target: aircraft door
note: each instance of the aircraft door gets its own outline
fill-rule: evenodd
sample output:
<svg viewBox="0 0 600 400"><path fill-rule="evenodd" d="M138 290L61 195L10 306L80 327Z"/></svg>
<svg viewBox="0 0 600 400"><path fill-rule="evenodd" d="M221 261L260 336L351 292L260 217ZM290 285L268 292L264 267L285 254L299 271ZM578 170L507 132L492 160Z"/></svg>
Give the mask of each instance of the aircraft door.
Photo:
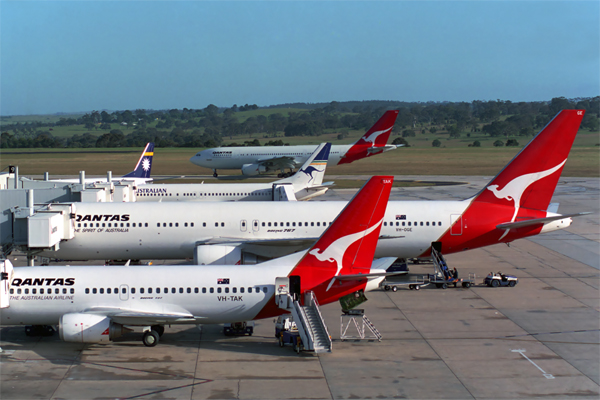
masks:
<svg viewBox="0 0 600 400"><path fill-rule="evenodd" d="M9 289L10 281L12 280L13 272L13 267L12 263L8 260L1 260L0 271L0 308L5 308L9 307L9 298L10 300Z"/></svg>
<svg viewBox="0 0 600 400"><path fill-rule="evenodd" d="M451 226L451 235L462 235L462 215L460 214L451 214L451 222L450 220Z"/></svg>
<svg viewBox="0 0 600 400"><path fill-rule="evenodd" d="M292 296L294 300L298 300L300 298L301 290L301 277L297 275L293 275L289 277L289 292L291 296Z"/></svg>
<svg viewBox="0 0 600 400"><path fill-rule="evenodd" d="M247 221L245 220L241 220L240 223L240 229L242 232L246 232L247 228Z"/></svg>
<svg viewBox="0 0 600 400"><path fill-rule="evenodd" d="M128 298L129 290L128 285L120 285L119 292L120 301L121 300L125 301L129 299Z"/></svg>

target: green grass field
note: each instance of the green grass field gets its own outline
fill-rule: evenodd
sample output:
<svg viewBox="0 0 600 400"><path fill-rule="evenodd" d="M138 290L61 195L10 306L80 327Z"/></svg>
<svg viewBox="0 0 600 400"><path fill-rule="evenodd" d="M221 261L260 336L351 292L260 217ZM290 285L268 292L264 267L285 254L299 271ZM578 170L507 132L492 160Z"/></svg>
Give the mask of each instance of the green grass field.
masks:
<svg viewBox="0 0 600 400"><path fill-rule="evenodd" d="M327 175L371 175L375 174L410 175L495 175L509 162L520 149L503 147L475 148L461 147L431 148L420 148L413 147L399 149L346 165L327 168ZM79 170L85 170L87 175L105 175L107 170L111 170L115 176L125 174L133 170L142 148L129 149L93 149L82 151L78 149L58 150L34 149L17 149L0 152L0 168L4 170L9 165L18 165L20 175L40 175L47 171L52 175L77 175ZM189 159L200 149L188 148L156 148L152 172L155 175L211 175L211 170L190 164ZM562 176L600 177L600 160L598 147L575 146L572 150ZM220 176L239 175L239 171L229 170L222 170Z"/></svg>

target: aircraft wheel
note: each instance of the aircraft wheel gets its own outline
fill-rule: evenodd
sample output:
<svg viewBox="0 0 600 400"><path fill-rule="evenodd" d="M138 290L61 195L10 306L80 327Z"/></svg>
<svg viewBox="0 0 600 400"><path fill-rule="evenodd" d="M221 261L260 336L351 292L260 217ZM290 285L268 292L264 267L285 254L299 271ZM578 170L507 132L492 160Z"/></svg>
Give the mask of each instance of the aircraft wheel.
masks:
<svg viewBox="0 0 600 400"><path fill-rule="evenodd" d="M493 287L498 287L499 285L499 284L498 280L492 280L491 285Z"/></svg>
<svg viewBox="0 0 600 400"><path fill-rule="evenodd" d="M218 174L216 170L213 170L213 177L217 178L218 176Z"/></svg>
<svg viewBox="0 0 600 400"><path fill-rule="evenodd" d="M159 337L162 337L164 333L165 327L161 325L153 325L151 328L151 330L155 331L158 333Z"/></svg>
<svg viewBox="0 0 600 400"><path fill-rule="evenodd" d="M142 340L144 345L148 347L153 347L157 345L159 341L159 335L156 331L152 330L145 332Z"/></svg>
<svg viewBox="0 0 600 400"><path fill-rule="evenodd" d="M396 286L393 286L391 290L394 292L396 292L398 290Z"/></svg>
<svg viewBox="0 0 600 400"><path fill-rule="evenodd" d="M516 282L514 281L510 281L509 284L510 287L514 287L516 284Z"/></svg>
<svg viewBox="0 0 600 400"><path fill-rule="evenodd" d="M389 285L385 285L384 288L385 291L389 291L390 290L390 286Z"/></svg>

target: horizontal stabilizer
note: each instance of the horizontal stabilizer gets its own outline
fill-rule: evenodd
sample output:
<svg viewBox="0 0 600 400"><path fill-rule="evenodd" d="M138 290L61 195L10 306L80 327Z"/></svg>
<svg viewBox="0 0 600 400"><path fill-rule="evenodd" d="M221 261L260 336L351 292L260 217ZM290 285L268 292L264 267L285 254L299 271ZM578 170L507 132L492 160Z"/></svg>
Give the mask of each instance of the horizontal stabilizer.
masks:
<svg viewBox="0 0 600 400"><path fill-rule="evenodd" d="M585 215L591 214L591 212L585 212L581 213L568 214L560 215L556 215L551 217L532 219L522 221L512 222L503 223L496 226L496 228L501 229L513 229L525 227L538 224L543 224L557 220Z"/></svg>
<svg viewBox="0 0 600 400"><path fill-rule="evenodd" d="M401 146L391 145L387 145L375 147L371 147L367 149L367 152L372 154L375 153L385 152L388 151L393 150Z"/></svg>

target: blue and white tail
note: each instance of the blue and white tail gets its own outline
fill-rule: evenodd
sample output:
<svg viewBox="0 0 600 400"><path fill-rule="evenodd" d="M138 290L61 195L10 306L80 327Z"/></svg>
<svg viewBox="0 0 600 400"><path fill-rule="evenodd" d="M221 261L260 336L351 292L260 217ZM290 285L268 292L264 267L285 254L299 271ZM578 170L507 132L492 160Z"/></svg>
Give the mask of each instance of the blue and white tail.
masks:
<svg viewBox="0 0 600 400"><path fill-rule="evenodd" d="M146 146L139 159L134 170L123 177L131 178L150 178L152 162L154 150L154 143L150 142Z"/></svg>
<svg viewBox="0 0 600 400"><path fill-rule="evenodd" d="M276 182L279 183L292 183L296 191L306 188L314 187L322 185L329 156L331 147L331 143L321 143L313 153L296 173L291 177Z"/></svg>

